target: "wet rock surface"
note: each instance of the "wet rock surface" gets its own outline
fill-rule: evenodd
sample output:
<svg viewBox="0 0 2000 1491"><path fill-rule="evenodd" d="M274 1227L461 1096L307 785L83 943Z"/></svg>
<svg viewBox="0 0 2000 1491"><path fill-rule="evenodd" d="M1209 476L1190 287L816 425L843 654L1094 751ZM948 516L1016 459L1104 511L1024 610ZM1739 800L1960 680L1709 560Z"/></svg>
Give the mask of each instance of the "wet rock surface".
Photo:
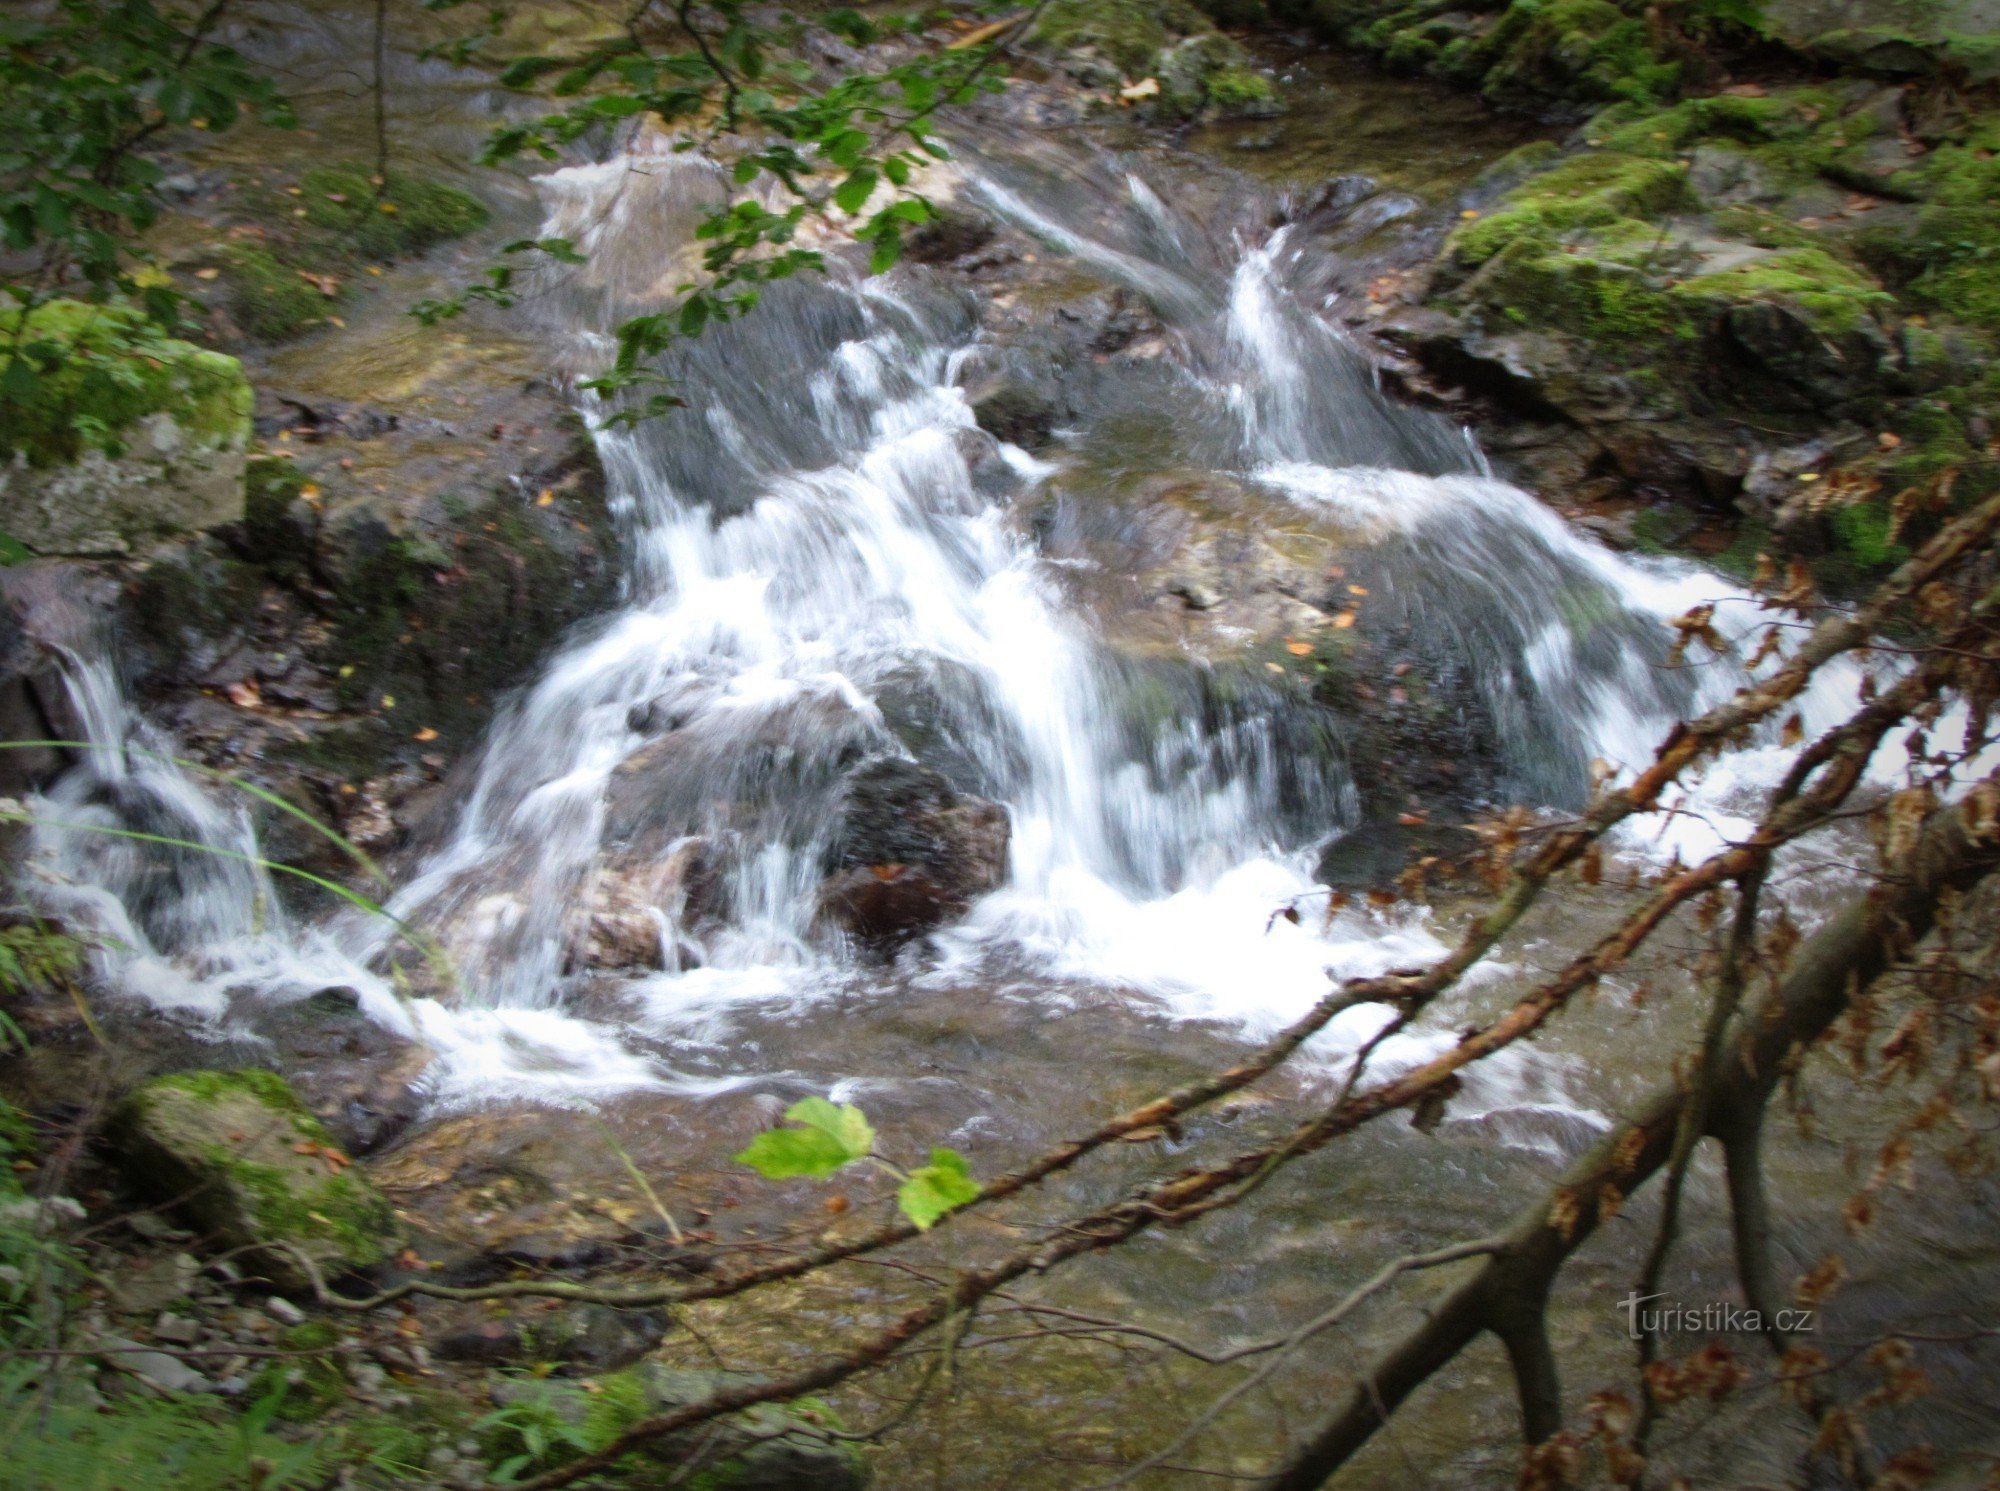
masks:
<svg viewBox="0 0 2000 1491"><path fill-rule="evenodd" d="M829 875L820 892L821 915L867 944L892 948L964 912L978 895L999 887L1006 875L1009 822L1004 806L958 792L941 772L907 760L885 759L861 767L847 778L827 862Z"/></svg>

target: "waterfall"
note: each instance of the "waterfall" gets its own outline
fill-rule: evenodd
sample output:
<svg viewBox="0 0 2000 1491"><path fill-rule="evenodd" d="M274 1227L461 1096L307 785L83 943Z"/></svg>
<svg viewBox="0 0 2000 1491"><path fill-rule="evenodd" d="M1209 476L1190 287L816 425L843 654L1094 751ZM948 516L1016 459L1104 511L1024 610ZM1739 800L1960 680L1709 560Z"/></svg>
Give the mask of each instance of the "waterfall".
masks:
<svg viewBox="0 0 2000 1491"><path fill-rule="evenodd" d="M868 281L838 263L825 283L775 286L755 314L677 352L668 369L693 396L687 411L597 438L629 557L618 609L580 632L493 725L451 833L396 888L389 911L443 943L461 985L396 991L394 925L354 914L309 927L286 915L256 857L246 814L167 761L172 746L130 713L100 652L79 641L68 654L71 685L99 749L40 801L36 855L51 906L102 932L117 981L154 1002L221 1016L231 996L282 1000L341 983L439 1052L430 1081L446 1103L527 1094L557 1101L678 1082L641 1039L705 1026L745 1002L810 1002L861 977L849 951L815 927L817 893L844 778L858 759L909 753L908 701L921 700L933 757L961 789L1004 804L1012 825L1008 882L923 947L906 976L976 986L1002 968L1015 983L1119 988L1173 1017L1227 1021L1254 1037L1296 1015L1337 978L1409 964L1441 950L1420 919L1273 920L1274 909L1312 891L1313 850L1352 824L1353 790L1337 760L1301 762L1277 695L1134 722L1134 670L1092 631L1015 512L1057 469L980 431L963 386L990 351L962 294L917 270ZM1117 240L1067 212L1030 164L996 161L966 167L965 194L1153 304L1170 349L1143 392L1184 436L1183 457L1257 486L1366 543L1370 616L1412 629L1474 681L1513 792L1540 804L1580 801L1593 758L1636 766L1675 718L1732 690L1746 675L1731 659L1693 670L1662 669L1667 617L1709 599L1738 633L1756 624L1752 600L1689 565L1625 560L1570 530L1531 497L1491 477L1463 431L1384 397L1364 356L1294 294L1287 275L1307 251L1280 228L1207 239L1134 174L1106 172ZM698 165L658 156L642 186L616 161L546 177L553 233L578 241L591 261L560 297L587 360L596 327L676 281L685 225L705 190ZM654 903L665 967L626 982L627 1026L584 1020L570 1010L575 917L622 863L664 864L696 845L710 858L723 916L692 926L675 891ZM226 851L222 857L92 836L90 826L146 827ZM1358 1009L1319 1041L1332 1054L1371 1034L1382 1015ZM1383 1048L1381 1066L1419 1059L1450 1036L1417 1031ZM1718 773L1713 810L1768 778L1748 769ZM1200 698L1201 666L1189 660L1187 701Z"/></svg>

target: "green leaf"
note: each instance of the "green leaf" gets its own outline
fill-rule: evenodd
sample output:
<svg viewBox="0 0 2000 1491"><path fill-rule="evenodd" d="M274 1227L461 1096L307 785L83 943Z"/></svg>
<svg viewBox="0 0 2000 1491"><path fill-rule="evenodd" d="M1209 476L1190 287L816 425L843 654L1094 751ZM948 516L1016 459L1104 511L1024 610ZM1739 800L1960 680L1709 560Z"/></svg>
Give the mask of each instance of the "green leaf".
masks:
<svg viewBox="0 0 2000 1491"><path fill-rule="evenodd" d="M862 167L853 171L834 192L833 201L842 211L851 214L859 211L873 192L878 180L878 173L871 167Z"/></svg>
<svg viewBox="0 0 2000 1491"><path fill-rule="evenodd" d="M767 1179L777 1180L802 1176L824 1178L841 1168L851 1157L838 1140L818 1129L782 1128L762 1132L746 1148L735 1155L734 1159L756 1170Z"/></svg>
<svg viewBox="0 0 2000 1491"><path fill-rule="evenodd" d="M921 1230L926 1230L943 1216L977 1198L982 1188L971 1176L965 1159L955 1149L932 1148L929 1164L912 1172L898 1190L898 1208Z"/></svg>
<svg viewBox="0 0 2000 1491"><path fill-rule="evenodd" d="M875 1132L860 1109L851 1105L837 1106L822 1097L810 1097L794 1105L784 1116L802 1127L767 1130L733 1158L772 1180L803 1176L823 1179L851 1161L866 1157L874 1148Z"/></svg>
<svg viewBox="0 0 2000 1491"><path fill-rule="evenodd" d="M836 1106L823 1097L808 1097L787 1110L786 1118L827 1134L842 1145L850 1158L860 1159L873 1151L877 1134L859 1107L852 1105Z"/></svg>
<svg viewBox="0 0 2000 1491"><path fill-rule="evenodd" d="M0 532L0 568L26 562L33 557L31 552L20 542L4 532Z"/></svg>

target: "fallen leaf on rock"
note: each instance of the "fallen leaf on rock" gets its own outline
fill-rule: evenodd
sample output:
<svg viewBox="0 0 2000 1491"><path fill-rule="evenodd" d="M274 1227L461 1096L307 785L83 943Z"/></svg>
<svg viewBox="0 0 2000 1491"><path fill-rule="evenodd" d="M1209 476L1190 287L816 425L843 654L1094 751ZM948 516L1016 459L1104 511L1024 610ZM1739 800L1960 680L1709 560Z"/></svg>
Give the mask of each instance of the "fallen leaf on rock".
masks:
<svg viewBox="0 0 2000 1491"><path fill-rule="evenodd" d="M259 688L254 680L244 680L228 685L225 691L226 695L231 702L239 707L248 709L261 707L262 702Z"/></svg>
<svg viewBox="0 0 2000 1491"><path fill-rule="evenodd" d="M1293 655L1302 657L1309 656L1313 649L1311 643L1288 638L1285 645L1287 651Z"/></svg>
<svg viewBox="0 0 2000 1491"><path fill-rule="evenodd" d="M220 273L219 268L209 267L195 271L195 278L202 280L212 280L218 277Z"/></svg>
<svg viewBox="0 0 2000 1491"><path fill-rule="evenodd" d="M1355 621L1355 613L1351 611L1344 611L1334 616L1331 623L1336 629L1347 629L1352 627Z"/></svg>
<svg viewBox="0 0 2000 1491"><path fill-rule="evenodd" d="M421 743L427 743L438 738L438 731L430 727L426 727L414 733L413 739Z"/></svg>
<svg viewBox="0 0 2000 1491"><path fill-rule="evenodd" d="M551 505L555 499L553 489L545 488L539 494L536 500L537 507L546 507Z"/></svg>

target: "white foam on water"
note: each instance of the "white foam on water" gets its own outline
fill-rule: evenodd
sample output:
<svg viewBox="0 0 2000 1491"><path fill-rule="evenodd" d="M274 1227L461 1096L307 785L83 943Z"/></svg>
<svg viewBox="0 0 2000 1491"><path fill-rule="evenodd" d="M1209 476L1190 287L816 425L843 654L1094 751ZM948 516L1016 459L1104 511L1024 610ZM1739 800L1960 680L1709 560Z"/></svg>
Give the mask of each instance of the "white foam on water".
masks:
<svg viewBox="0 0 2000 1491"><path fill-rule="evenodd" d="M378 918L305 928L284 915L262 869L193 855L178 899L147 890L158 861L49 827L36 840L51 903L77 908L126 947L106 968L129 991L168 1008L221 1018L235 997L289 998L337 983L437 1054L425 1086L441 1108L511 1100L588 1103L634 1089L698 1093L764 1077L748 1052L737 1075L694 1078L670 1069L647 1041L730 1051L734 1016L751 1009L799 1015L856 977L840 949L816 932L817 894L847 756L899 751L884 705L912 669L940 684L951 749L1012 818L1008 883L931 941L924 981L987 988L1000 967L1060 992L1079 983L1125 991L1163 1018L1217 1023L1257 1040L1296 1018L1336 980L1426 962L1444 949L1420 918L1317 917L1308 846L1288 841L1280 805L1281 747L1268 722L1249 717L1213 732L1177 719L1136 743L1118 713L1119 674L975 463L983 448L1020 492L1059 466L983 440L956 379L977 345L886 285L836 281L832 289L758 312L799 316L800 359L780 376L719 379L672 437L607 430L598 443L630 549L621 609L583 632L494 724L454 832L405 878L389 909L442 941L465 982L455 1001L398 999L379 971L397 938ZM1509 637L1508 684L1575 756L1635 770L1685 709L1723 697L1748 675L1733 658L1676 674L1661 667L1668 618L1713 600L1720 629L1749 638L1766 619L1742 590L1691 566L1621 558L1567 527L1529 495L1489 477L1329 463L1331 450L1382 447L1383 408L1349 348L1282 285L1283 234L1243 252L1227 286L1205 294L1195 268L1107 247L997 183L976 183L983 197L1054 245L1201 323L1215 360L1183 370L1190 395L1237 422L1243 472L1357 542L1407 546L1417 566L1446 566ZM661 847L712 841L731 911L725 926L681 922L679 903L653 906L675 967L625 982L623 1025L569 1010L578 915L608 862L654 832ZM51 791L47 814L133 822L135 796L180 836L254 858L250 824L175 767L87 763ZM646 282L662 273L644 246L677 165L654 158L643 187L620 165L577 168L548 177L554 225L594 236L598 281ZM1774 738L1722 759L1690 790L1686 812L1632 829L1635 850L1690 856L1740 827L1787 757ZM1559 1061L1523 1051L1481 1070L1467 1107L1562 1103ZM71 676L95 740L150 738L102 666L79 661ZM1349 1010L1311 1048L1333 1064L1381 1029L1386 1010ZM1388 1073L1450 1047L1443 1021L1386 1041L1373 1068ZM1809 730L1851 704L1861 674L1835 667L1802 705ZM1128 192L1160 241L1178 244L1168 207L1136 179ZM1414 446L1450 452L1459 436L1404 412ZM1576 623L1577 607L1615 627L1614 647Z"/></svg>

